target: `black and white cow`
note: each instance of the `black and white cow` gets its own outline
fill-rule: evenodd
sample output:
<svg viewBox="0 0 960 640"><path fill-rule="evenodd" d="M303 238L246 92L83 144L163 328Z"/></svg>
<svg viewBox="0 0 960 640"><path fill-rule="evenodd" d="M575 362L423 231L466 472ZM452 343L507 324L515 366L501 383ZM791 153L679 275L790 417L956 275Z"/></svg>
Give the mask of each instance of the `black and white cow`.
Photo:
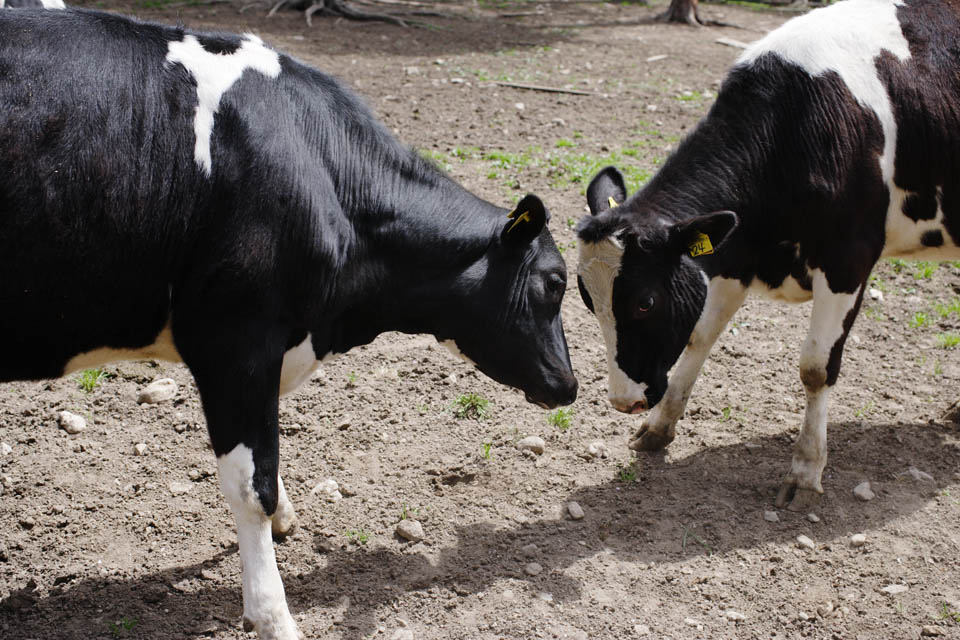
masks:
<svg viewBox="0 0 960 640"><path fill-rule="evenodd" d="M801 349L800 376L807 395L806 416L776 502L801 510L822 494L821 477L826 461L826 423L829 392L839 376L842 348L858 311L873 264L886 255L935 260L960 254L960 3L922 0L847 0L793 19L748 48L732 68L711 110L644 189L628 198L620 174L611 167L597 174L587 191L591 215L580 223L579 283L583 299L599 319L608 352L610 402L621 412L635 413L652 408L630 446L638 450L657 450L672 441L694 383L713 344L749 291L793 303L813 299L810 329Z"/></svg>
<svg viewBox="0 0 960 640"><path fill-rule="evenodd" d="M385 330L432 334L497 381L522 389L529 400L546 408L573 402L577 390L559 314L566 279L564 263L546 226L548 214L537 197L527 195L511 213L472 195L389 135L355 96L332 78L273 50L254 35L198 34L95 11L0 11L0 329L0 381L46 378L120 359L157 358L187 363L199 388L224 494L236 518L243 571L244 624L266 639L292 640L299 635L286 603L270 535L288 532L296 519L278 473L278 397L304 381L322 359L366 343Z"/></svg>

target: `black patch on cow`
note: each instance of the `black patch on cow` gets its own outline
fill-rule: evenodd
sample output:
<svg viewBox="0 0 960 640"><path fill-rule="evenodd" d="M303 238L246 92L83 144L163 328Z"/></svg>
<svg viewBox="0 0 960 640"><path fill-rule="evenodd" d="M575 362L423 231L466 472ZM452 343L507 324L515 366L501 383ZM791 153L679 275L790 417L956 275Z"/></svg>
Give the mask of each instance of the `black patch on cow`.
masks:
<svg viewBox="0 0 960 640"><path fill-rule="evenodd" d="M931 220L936 217L938 205L938 200L936 191L932 185L927 185L922 192L908 194L902 206L902 211L904 215L914 221L925 220Z"/></svg>
<svg viewBox="0 0 960 640"><path fill-rule="evenodd" d="M860 289L853 307L845 316L842 325L842 333L840 337L832 347L829 356L826 369L826 384L832 386L836 383L840 370L842 357L843 347L859 311L866 286L864 285Z"/></svg>
<svg viewBox="0 0 960 640"><path fill-rule="evenodd" d="M242 44L242 41L235 36L213 35L209 35L197 34L196 37L203 49L210 53L220 55L230 55L236 52Z"/></svg>
<svg viewBox="0 0 960 640"><path fill-rule="evenodd" d="M921 235L921 245L928 247L938 247L944 245L944 240L942 232L939 230L928 230Z"/></svg>

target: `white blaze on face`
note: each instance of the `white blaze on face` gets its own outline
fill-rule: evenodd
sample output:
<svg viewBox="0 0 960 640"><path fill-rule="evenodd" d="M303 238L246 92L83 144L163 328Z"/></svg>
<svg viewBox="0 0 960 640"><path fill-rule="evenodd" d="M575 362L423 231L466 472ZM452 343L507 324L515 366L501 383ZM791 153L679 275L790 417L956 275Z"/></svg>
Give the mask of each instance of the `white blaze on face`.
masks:
<svg viewBox="0 0 960 640"><path fill-rule="evenodd" d="M181 63L194 78L197 85L198 103L195 119L195 160L208 177L211 173L212 167L210 144L214 122L214 115L218 110L222 96L239 80L246 69L252 69L272 78L276 78L281 70L278 54L265 46L259 37L247 33L241 46L232 54L217 54L206 51L194 35L186 35L182 42L170 42L166 59L169 63Z"/></svg>
<svg viewBox="0 0 960 640"><path fill-rule="evenodd" d="M647 384L635 382L622 370L617 362L617 327L612 306L614 282L620 272L624 249L623 245L615 238L609 237L597 243L580 242L578 272L590 297L605 342L608 365L608 398L612 405L619 410L628 411L636 402L645 401Z"/></svg>

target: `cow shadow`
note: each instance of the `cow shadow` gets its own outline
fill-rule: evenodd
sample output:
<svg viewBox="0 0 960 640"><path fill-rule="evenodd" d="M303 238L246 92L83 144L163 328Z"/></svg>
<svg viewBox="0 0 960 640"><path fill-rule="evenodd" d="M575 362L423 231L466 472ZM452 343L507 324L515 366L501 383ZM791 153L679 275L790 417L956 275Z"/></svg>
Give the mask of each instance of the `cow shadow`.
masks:
<svg viewBox="0 0 960 640"><path fill-rule="evenodd" d="M291 610L314 618L318 608L338 637L355 640L376 632L381 609L410 592L420 592L456 607L460 598L487 591L509 578L532 595L547 592L556 603L579 600L582 586L564 571L579 561L604 553L630 563L679 563L694 557L793 542L798 533L813 533L819 544L827 544L913 514L958 481L954 475L960 465L959 426L939 423L870 425L856 422L831 425L830 460L824 482L827 493L817 510L820 520L815 526L802 515L781 511L779 523L763 522L763 511L772 509L777 483L789 459L789 437L780 434L753 440L749 449L742 443L706 448L684 458L643 454L636 463L636 480L625 481L622 476L575 490L565 498L582 504L587 516L578 522L562 517L540 519L505 527L486 522L457 526L455 545L444 547L364 548L344 547L322 552L324 536L316 535L294 544L317 552L316 568L292 576L281 567ZM18 638L48 638L53 629L64 640L118 637L157 639L204 637L237 626L241 613L240 586L225 580L193 580L189 589L177 588L178 583L212 571L236 551L235 546L200 563L131 578L85 578L35 597L30 586L0 602L0 632L15 630ZM864 504L855 498L851 489L865 478L872 481L878 498ZM116 633L112 627L125 618L138 621L134 628ZM533 560L542 565L544 571L531 577L524 566ZM907 471L915 466L933 478L914 477Z"/></svg>

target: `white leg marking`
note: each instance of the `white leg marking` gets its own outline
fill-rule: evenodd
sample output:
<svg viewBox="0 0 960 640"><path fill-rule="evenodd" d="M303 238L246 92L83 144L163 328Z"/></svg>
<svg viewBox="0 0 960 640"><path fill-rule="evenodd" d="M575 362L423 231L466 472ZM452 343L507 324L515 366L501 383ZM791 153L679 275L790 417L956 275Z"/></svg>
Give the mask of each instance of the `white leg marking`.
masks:
<svg viewBox="0 0 960 640"><path fill-rule="evenodd" d="M307 379L319 365L319 361L316 357L312 343L312 336L309 332L303 342L286 352L283 359L279 392L281 396L294 390Z"/></svg>
<svg viewBox="0 0 960 640"><path fill-rule="evenodd" d="M807 397L807 405L803 426L795 444L791 469L784 482L795 484L798 489L810 489L822 494L821 475L827 458L826 439L827 412L830 388L827 384L827 368L831 351L843 334L843 322L855 305L860 291L850 294L830 291L824 272L814 269L813 274L814 301L809 331L801 349L800 370Z"/></svg>
<svg viewBox="0 0 960 640"><path fill-rule="evenodd" d="M278 474L278 504L277 509L271 519L271 530L274 536L284 536L292 532L296 525L297 521L297 516L291 501L289 499L283 483L282 479Z"/></svg>
<svg viewBox="0 0 960 640"><path fill-rule="evenodd" d="M271 521L264 512L252 484L254 470L253 451L244 445L238 445L229 453L218 458L218 472L222 490L237 522L239 549L242 565L243 601L244 619L253 623L261 640L298 640L299 636L295 623L287 608L284 590L277 566L271 534Z"/></svg>
<svg viewBox="0 0 960 640"><path fill-rule="evenodd" d="M713 345L745 298L748 291L739 280L715 277L709 281L704 308L687 345L677 362L670 377L665 395L653 409L644 424L643 429L672 439L677 421L681 418L695 383Z"/></svg>
<svg viewBox="0 0 960 640"><path fill-rule="evenodd" d="M214 122L214 115L218 110L222 96L239 80L246 69L252 69L272 78L276 78L281 70L278 54L265 46L259 37L247 33L241 46L233 54L217 54L206 51L194 35L186 35L182 42L169 42L166 60L170 63L180 63L191 73L197 85L198 103L195 119L195 160L207 176L211 176L212 166L210 143Z"/></svg>
<svg viewBox="0 0 960 640"><path fill-rule="evenodd" d="M645 402L648 384L635 382L623 371L617 362L618 347L616 321L612 307L614 282L620 271L624 247L614 236L597 243L580 243L578 271L590 296L605 344L608 368L608 399L615 408L622 411L628 411L638 402Z"/></svg>

